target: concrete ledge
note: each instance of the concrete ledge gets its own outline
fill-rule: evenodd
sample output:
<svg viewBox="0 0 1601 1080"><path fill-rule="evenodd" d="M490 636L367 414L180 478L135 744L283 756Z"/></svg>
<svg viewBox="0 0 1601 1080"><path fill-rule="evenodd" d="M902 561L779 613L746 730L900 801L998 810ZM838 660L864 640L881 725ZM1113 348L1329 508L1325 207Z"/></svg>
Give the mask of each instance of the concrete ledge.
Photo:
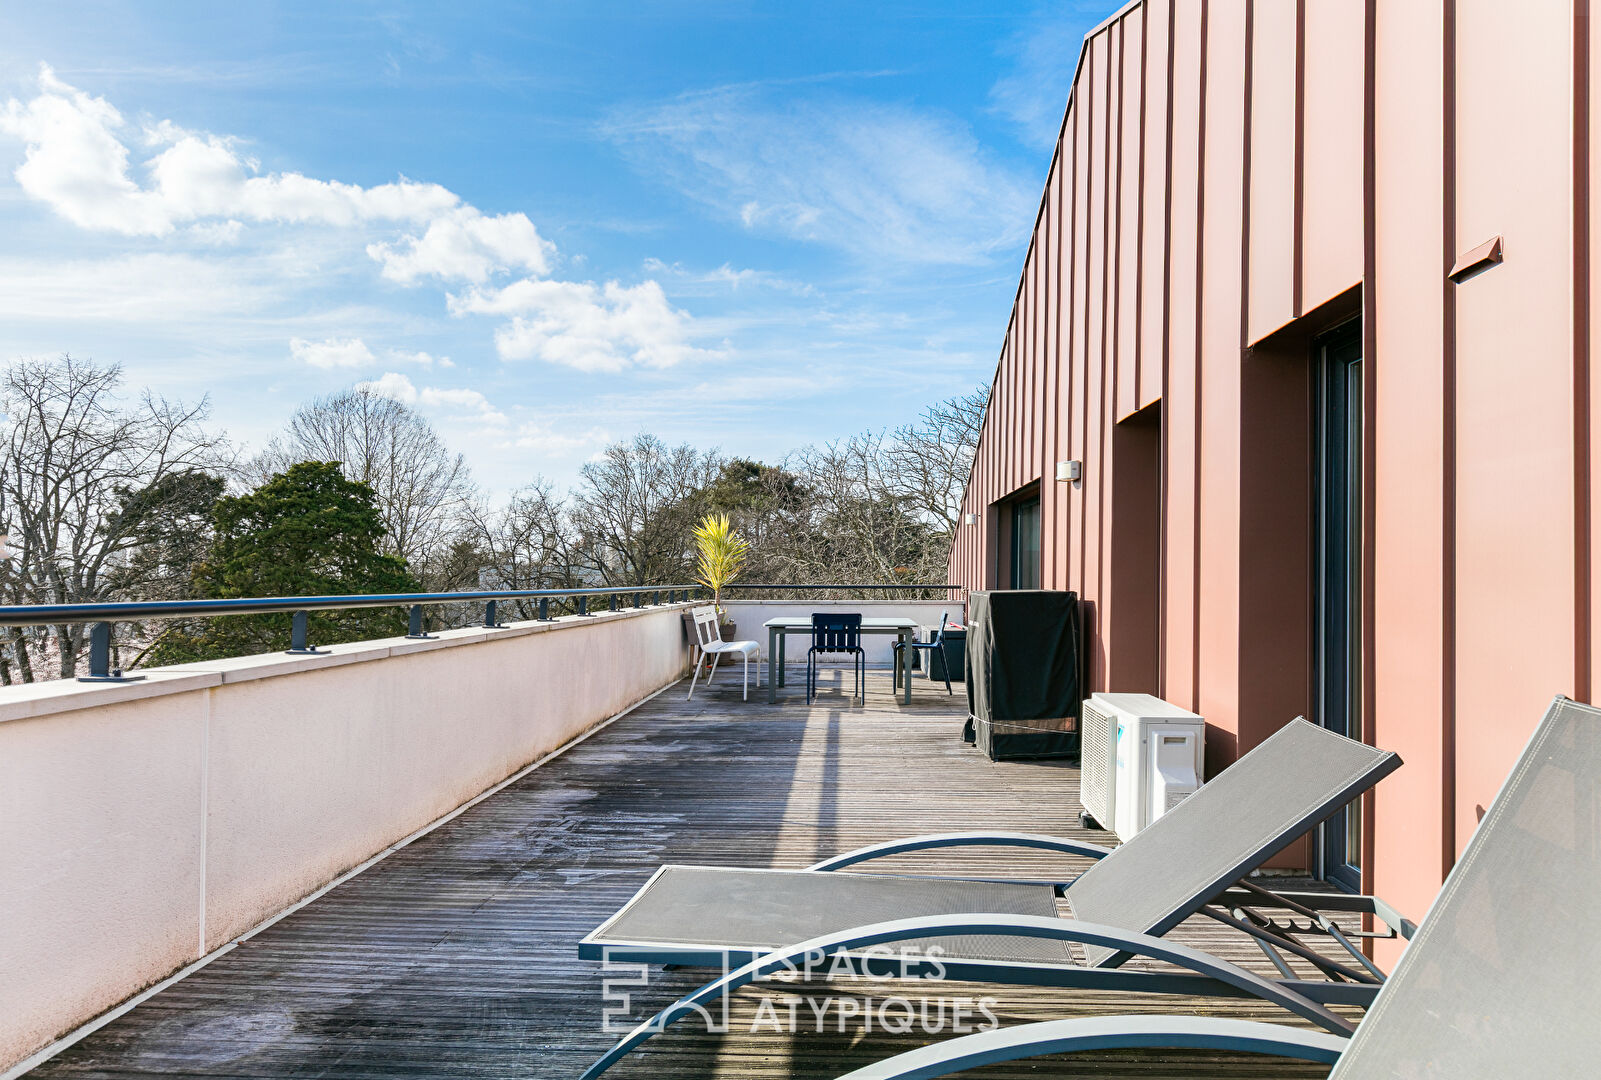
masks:
<svg viewBox="0 0 1601 1080"><path fill-rule="evenodd" d="M0 882L0 1001L0 1070L232 939L601 722L678 679L690 661L679 604L443 632L429 640L392 639L339 645L315 656L262 655L149 670L142 681L119 684L60 681L0 690Z"/></svg>
<svg viewBox="0 0 1601 1080"><path fill-rule="evenodd" d="M130 672L146 678L128 683L83 683L70 679L0 687L0 723L188 691L214 685L233 684L423 652L598 624L615 620L640 618L694 606L683 603L652 608L599 612L584 616L564 616L544 622L536 621L511 622L497 628L469 627L439 631L427 639L393 638L323 646L317 654L272 653L140 669Z"/></svg>

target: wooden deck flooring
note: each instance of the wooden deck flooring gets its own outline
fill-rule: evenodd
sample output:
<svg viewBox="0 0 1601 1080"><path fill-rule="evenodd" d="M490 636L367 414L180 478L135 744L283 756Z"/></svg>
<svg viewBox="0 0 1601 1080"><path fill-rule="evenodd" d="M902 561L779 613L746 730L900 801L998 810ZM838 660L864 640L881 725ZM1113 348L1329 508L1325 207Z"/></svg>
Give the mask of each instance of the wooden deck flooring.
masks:
<svg viewBox="0 0 1601 1080"><path fill-rule="evenodd" d="M613 911L664 861L798 867L845 848L920 832L993 827L1112 839L1077 829L1077 769L1064 762L991 763L959 740L963 704L920 681L910 708L891 701L887 673L873 672L866 705L848 709L836 681L809 710L799 684L788 687L778 707L740 700L737 678L684 701L685 684L670 689L581 744L170 987L35 1070L34 1077L575 1077L615 1039L603 1031L600 965L577 960L574 943ZM819 983L746 988L734 998L732 1034L710 1035L687 1022L613 1070L616 1077L830 1077L935 1037L862 1032L858 1022L784 1035L749 1029L764 997L785 1004L795 990L822 1001L832 990ZM1138 1052L1049 1059L977 1070L984 1076L1320 1077L1327 1069L1284 1060L1176 1052ZM1003 1023L1076 1015L1191 1010L1291 1023L1281 1012L1246 1002L946 984L944 995L994 996ZM965 850L900 857L874 865L877 869L1034 878L1071 876L1083 862L1044 853ZM1206 919L1194 919L1174 933L1271 976L1260 952ZM634 994L638 1017L705 980L705 972L652 970L651 986ZM860 985L835 984L840 995L862 994Z"/></svg>

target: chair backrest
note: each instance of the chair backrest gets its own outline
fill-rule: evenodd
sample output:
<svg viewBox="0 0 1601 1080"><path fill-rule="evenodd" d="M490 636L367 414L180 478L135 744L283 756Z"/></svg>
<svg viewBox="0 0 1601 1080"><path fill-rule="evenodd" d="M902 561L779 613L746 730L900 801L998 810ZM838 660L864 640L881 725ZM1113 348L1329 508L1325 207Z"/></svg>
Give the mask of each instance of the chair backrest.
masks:
<svg viewBox="0 0 1601 1080"><path fill-rule="evenodd" d="M1164 933L1402 764L1397 755L1362 744L1296 717L1075 880L1066 892L1076 918L1156 935ZM1116 966L1129 955L1098 946L1085 949L1091 966Z"/></svg>
<svg viewBox="0 0 1601 1080"><path fill-rule="evenodd" d="M718 615L715 606L693 607L692 612L698 642L702 648L721 640Z"/></svg>
<svg viewBox="0 0 1601 1080"><path fill-rule="evenodd" d="M948 613L942 613L941 622L938 630L931 641L933 645L942 647L946 628L949 618Z"/></svg>
<svg viewBox="0 0 1601 1080"><path fill-rule="evenodd" d="M860 630L862 618L861 614L824 613L813 613L812 618L812 649L821 652L843 652L860 648Z"/></svg>
<svg viewBox="0 0 1601 1080"><path fill-rule="evenodd" d="M1552 704L1474 834L1330 1077L1345 1080L1383 1076L1477 1078L1596 1076L1601 1058L1601 1039L1593 1015L1601 973L1601 710L1559 696Z"/></svg>

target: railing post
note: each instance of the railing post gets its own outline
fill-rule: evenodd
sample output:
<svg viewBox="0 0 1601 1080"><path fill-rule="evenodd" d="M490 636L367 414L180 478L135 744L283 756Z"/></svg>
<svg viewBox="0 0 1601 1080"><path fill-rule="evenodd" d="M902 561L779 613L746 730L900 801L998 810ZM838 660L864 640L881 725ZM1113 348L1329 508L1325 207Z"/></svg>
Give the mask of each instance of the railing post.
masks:
<svg viewBox="0 0 1601 1080"><path fill-rule="evenodd" d="M652 606L661 606L661 593L659 589L653 592Z"/></svg>
<svg viewBox="0 0 1601 1080"><path fill-rule="evenodd" d="M129 682L145 679L144 675L124 676L120 667L113 669L110 664L112 627L111 622L98 622L92 626L90 634L89 675L78 677L77 682Z"/></svg>
<svg viewBox="0 0 1601 1080"><path fill-rule="evenodd" d="M498 628L499 626L497 615L497 601L493 600L489 600L486 604L484 620L483 624L484 628Z"/></svg>
<svg viewBox="0 0 1601 1080"><path fill-rule="evenodd" d="M614 612L618 610L618 603L617 594L614 593L609 595L608 600L608 610Z"/></svg>
<svg viewBox="0 0 1601 1080"><path fill-rule="evenodd" d="M431 639L433 635L426 633L424 629L422 604L415 604L410 607L408 632L406 636L409 639Z"/></svg>
<svg viewBox="0 0 1601 1080"><path fill-rule="evenodd" d="M303 610L294 612L292 616L291 646L286 652L290 654L317 654L321 652L319 648L309 646L307 642L308 613Z"/></svg>
<svg viewBox="0 0 1601 1080"><path fill-rule="evenodd" d="M578 615L583 616L588 616L588 595L583 595L578 597Z"/></svg>
<svg viewBox="0 0 1601 1080"><path fill-rule="evenodd" d="M538 604L538 617L539 621L549 621L549 598L545 597L540 597Z"/></svg>

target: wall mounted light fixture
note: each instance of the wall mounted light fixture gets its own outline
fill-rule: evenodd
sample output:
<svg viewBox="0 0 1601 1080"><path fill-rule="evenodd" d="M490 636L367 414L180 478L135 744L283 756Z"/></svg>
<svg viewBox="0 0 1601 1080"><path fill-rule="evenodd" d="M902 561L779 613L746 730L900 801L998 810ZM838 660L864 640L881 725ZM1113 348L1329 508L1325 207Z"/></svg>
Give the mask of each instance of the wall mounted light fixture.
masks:
<svg viewBox="0 0 1601 1080"><path fill-rule="evenodd" d="M965 524L969 526L976 524L977 519L977 515L973 513L967 513L964 518Z"/></svg>
<svg viewBox="0 0 1601 1080"><path fill-rule="evenodd" d="M1082 476L1082 462L1078 460L1058 461L1056 471L1056 480L1060 482L1079 481Z"/></svg>

